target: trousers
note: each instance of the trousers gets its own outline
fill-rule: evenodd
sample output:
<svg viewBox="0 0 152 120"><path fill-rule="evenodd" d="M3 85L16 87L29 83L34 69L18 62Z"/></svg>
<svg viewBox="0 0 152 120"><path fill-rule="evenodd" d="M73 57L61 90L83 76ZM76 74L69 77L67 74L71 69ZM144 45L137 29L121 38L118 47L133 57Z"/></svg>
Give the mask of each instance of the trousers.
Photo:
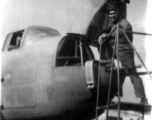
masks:
<svg viewBox="0 0 152 120"><path fill-rule="evenodd" d="M143 98L145 98L146 97L143 83L137 72L135 67L133 66L135 66L134 59L134 52L130 51L132 52L128 51L121 51L123 52L119 52L119 58L123 67L134 67L131 69L131 73L134 73L129 75L129 76L134 87L136 97Z"/></svg>

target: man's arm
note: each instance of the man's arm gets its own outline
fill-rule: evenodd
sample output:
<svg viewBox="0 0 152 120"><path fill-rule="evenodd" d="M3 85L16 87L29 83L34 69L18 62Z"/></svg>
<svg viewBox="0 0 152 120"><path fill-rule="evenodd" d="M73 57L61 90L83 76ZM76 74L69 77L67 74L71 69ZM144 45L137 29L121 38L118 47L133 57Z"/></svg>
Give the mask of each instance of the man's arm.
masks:
<svg viewBox="0 0 152 120"><path fill-rule="evenodd" d="M124 31L128 31L132 32L132 27L129 22L125 19L124 19L120 21L120 28L124 30ZM128 32L126 33L132 43L133 40L133 34ZM124 36L122 30L121 30L119 34Z"/></svg>
<svg viewBox="0 0 152 120"><path fill-rule="evenodd" d="M128 33L133 31L132 30L132 26L131 25L129 26L128 27L126 31L130 31L127 33L127 34L131 42L133 42L133 34L132 33Z"/></svg>

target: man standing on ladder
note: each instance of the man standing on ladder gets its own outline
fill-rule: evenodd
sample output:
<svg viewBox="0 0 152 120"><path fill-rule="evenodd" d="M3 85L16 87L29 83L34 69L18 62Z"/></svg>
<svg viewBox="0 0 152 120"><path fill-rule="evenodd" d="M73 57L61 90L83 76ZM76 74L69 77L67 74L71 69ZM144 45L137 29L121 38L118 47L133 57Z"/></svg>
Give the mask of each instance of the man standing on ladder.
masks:
<svg viewBox="0 0 152 120"><path fill-rule="evenodd" d="M147 100L143 84L141 79L138 75L135 67L134 58L134 53L133 49L130 45L123 33L121 29L119 29L119 59L121 63L122 67L123 67L127 68L132 67L132 71L130 72L135 73L129 75L135 90L136 97L142 98L141 99L141 104L148 104L148 100ZM117 7L111 5L108 9L108 12L110 20L110 26L107 30L103 32L103 34L99 36L99 40L97 41L101 44L103 41L101 40L105 39L105 41L102 45L102 51L106 52L104 54L106 55L101 55L102 59L109 60L111 60L114 48L115 39L116 33L116 27L118 23L120 27L127 31L132 31L132 27L128 21L124 18L120 19L119 15L119 11L117 8ZM132 33L127 33L127 35L131 42L133 41L133 37ZM109 37L108 34L111 33L111 34ZM122 95L122 89L121 91L121 97ZM116 56L116 51L115 54L114 52L115 56Z"/></svg>

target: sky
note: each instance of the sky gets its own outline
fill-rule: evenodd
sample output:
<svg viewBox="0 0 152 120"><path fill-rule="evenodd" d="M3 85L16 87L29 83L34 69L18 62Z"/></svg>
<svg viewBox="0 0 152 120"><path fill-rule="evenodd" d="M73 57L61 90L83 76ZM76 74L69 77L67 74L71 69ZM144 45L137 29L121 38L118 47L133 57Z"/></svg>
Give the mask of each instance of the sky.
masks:
<svg viewBox="0 0 152 120"><path fill-rule="evenodd" d="M152 58L151 54L152 48L152 36L147 36L145 40L146 40L144 45L145 45L146 50L146 54L145 61L146 65L148 68L148 69L152 71ZM147 6L148 11L147 9L146 24L146 31L147 33L151 33L152 35L152 18L151 14L152 8L152 0L149 0ZM151 93L152 89L152 79L149 78L151 77L146 76L145 75L144 80L146 80L145 85L147 89L146 88L146 92L150 101L151 104L152 102L152 97ZM151 115L150 119L152 119L152 112ZM148 117L147 119L149 119Z"/></svg>
<svg viewBox="0 0 152 120"><path fill-rule="evenodd" d="M1 18L2 16L1 27L1 40L2 44L7 34L11 32L26 28L30 25L42 25L51 27L56 29L60 29L62 34L66 34L64 32L69 30L71 23L75 28L78 27L83 27L80 29L84 30L83 26L87 26L89 22L87 18L94 14L92 11L89 11L90 6L95 12L99 6L100 5L102 0L101 1L95 0L94 1L95 4L92 6L89 4L90 0L77 0L72 3L68 0L55 0L59 2L53 2L53 0L3 0L3 4L1 8L2 9ZM132 24L133 28L133 31L142 32L152 33L152 27L151 20L152 22L151 14L149 9L152 5L152 0L130 0L131 2L127 7L127 17L128 21ZM151 54L152 48L152 41L150 37L143 36L139 35L134 35L134 40L133 44L139 53L141 57L144 61L148 68L148 69L152 70L151 66L152 66L151 62L152 60ZM151 105L152 103L151 89L152 83L148 76L142 76L143 81L145 86L146 92L147 95L150 100ZM131 81L126 80L125 82L124 89L128 91L124 91L124 94L127 94L129 92L133 91L133 88L130 82ZM75 17L75 15L79 15L80 13L85 15L80 16L86 21L78 21ZM133 97L135 101L139 101L140 100L135 98L134 93L131 93L129 100L131 102ZM136 64L141 64L139 59L135 56L135 60ZM74 20L80 23L79 25L75 24ZM124 96L123 99L124 100L129 96ZM73 6L79 6L74 8L73 10ZM128 83L130 87L128 89ZM141 70L144 71L143 67ZM64 1L68 1L67 3ZM86 4L85 6L83 5ZM54 11L55 8L56 10Z"/></svg>
<svg viewBox="0 0 152 120"><path fill-rule="evenodd" d="M73 0L71 3L71 0L22 0L5 0L4 4L3 13L4 11L3 24L3 36L5 37L7 33L28 27L30 25L40 25L52 27L60 31L61 34L66 34L64 33L70 30L71 32L73 29L72 27L77 28L75 27L79 27L79 30L83 29L89 23L88 18L93 16L103 2L105 0ZM74 32L78 32L76 28ZM84 19L80 22L79 19ZM81 14L81 15L78 14L82 13ZM92 1L94 2L89 2ZM79 24L74 24L77 23Z"/></svg>
<svg viewBox="0 0 152 120"><path fill-rule="evenodd" d="M150 14L151 9L150 9L152 5L152 1L150 0L132 0L130 5L128 7L128 19L132 25L133 26L133 30L138 32L151 33L152 35L152 26L151 22L150 22L152 18L151 17L151 12ZM136 49L139 53L141 57L144 61L146 65L149 70L152 70L152 65L150 61L152 61L151 53L150 53L152 49L151 47L152 45L152 37L145 36L139 35L134 35L134 40L133 45L134 45ZM149 76L143 76L143 81L145 84L146 93L147 93L150 99L150 101L152 101L151 94L150 96L151 87L148 87L148 85L152 85L152 80L149 79ZM141 64L138 58L136 56L135 58L136 64Z"/></svg>
<svg viewBox="0 0 152 120"><path fill-rule="evenodd" d="M3 3L3 21L2 21L2 29L4 30L2 31L2 36L5 38L6 34L10 33L10 32L16 31L20 29L23 29L26 28L28 25L44 25L45 26L55 27L57 29L60 28L60 26L63 26L63 28L66 28L67 25L67 22L70 22L69 18L72 19L73 14L80 14L76 12L81 12L82 15L83 10L86 10L89 5L87 4L88 1L90 1L90 0L83 0L84 2L82 3L82 0L81 1L79 4L78 2L73 2L73 5L78 6L78 7L75 7L78 10L72 11L72 8L73 6L68 3L71 3L71 2L67 3L67 1L71 1L71 0L55 0L59 2L53 2L53 0L43 0L42 2L41 0L2 0L6 2ZM136 31L145 32L145 19L146 19L147 0L131 0L131 4L128 5L128 19L133 26L134 30L136 30ZM103 0L94 0L94 1L103 1ZM66 8L70 8L65 11L65 6ZM85 2L88 6L84 6ZM82 7L85 7L86 9L82 9ZM59 23L54 25L54 23ZM80 0L76 0L76 1L80 1ZM59 9L56 9L57 8L59 7ZM71 7L69 7L70 5ZM83 22L83 21L80 21ZM62 29L65 30L65 29ZM66 3L65 2L66 1Z"/></svg>

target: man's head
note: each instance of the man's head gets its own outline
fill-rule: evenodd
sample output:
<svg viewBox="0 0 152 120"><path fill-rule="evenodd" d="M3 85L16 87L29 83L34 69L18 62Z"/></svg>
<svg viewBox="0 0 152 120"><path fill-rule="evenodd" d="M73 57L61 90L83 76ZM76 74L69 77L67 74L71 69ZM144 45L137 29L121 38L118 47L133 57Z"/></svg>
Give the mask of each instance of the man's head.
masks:
<svg viewBox="0 0 152 120"><path fill-rule="evenodd" d="M112 23L118 22L117 21L119 17L119 13L118 9L114 6L110 6L108 10L108 13Z"/></svg>

